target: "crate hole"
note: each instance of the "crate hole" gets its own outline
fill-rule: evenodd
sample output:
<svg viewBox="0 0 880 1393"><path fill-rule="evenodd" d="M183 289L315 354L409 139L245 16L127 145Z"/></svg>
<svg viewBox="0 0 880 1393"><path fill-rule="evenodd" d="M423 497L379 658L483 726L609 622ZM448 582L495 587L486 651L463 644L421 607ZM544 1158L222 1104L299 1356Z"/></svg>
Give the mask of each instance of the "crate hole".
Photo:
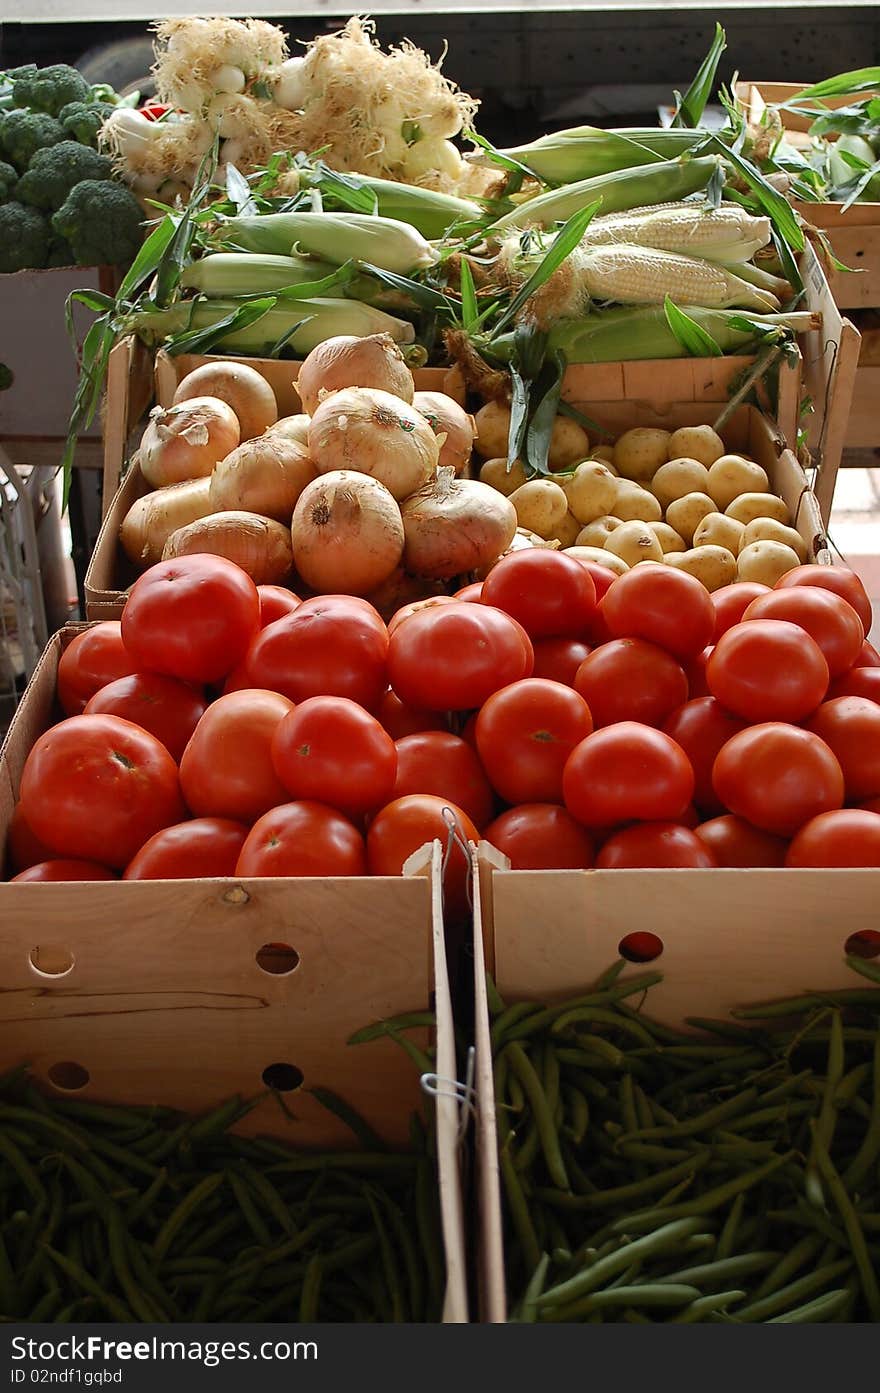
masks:
<svg viewBox="0 0 880 1393"><path fill-rule="evenodd" d="M661 955L664 949L663 941L654 933L647 931L635 931L624 936L618 946L619 955L631 962L642 963L653 961Z"/></svg>
<svg viewBox="0 0 880 1393"><path fill-rule="evenodd" d="M68 948L62 945L49 943L38 945L31 949L28 955L28 959L31 966L40 975L50 977L62 977L71 971L75 963L74 953Z"/></svg>
<svg viewBox="0 0 880 1393"><path fill-rule="evenodd" d="M62 1061L51 1065L47 1072L48 1078L53 1085L60 1090L71 1092L81 1090L90 1082L90 1073L84 1066L72 1061Z"/></svg>
<svg viewBox="0 0 880 1393"><path fill-rule="evenodd" d="M880 957L880 931L866 929L851 934L846 941L844 947L847 954L864 959L871 959Z"/></svg>
<svg viewBox="0 0 880 1393"><path fill-rule="evenodd" d="M262 1073L262 1081L269 1088L282 1092L293 1092L302 1086L304 1079L302 1071L295 1066L287 1063L278 1062L267 1066Z"/></svg>
<svg viewBox="0 0 880 1393"><path fill-rule="evenodd" d="M268 974L281 976L290 974L297 968L300 962L300 956L293 947L285 943L268 943L261 946L255 954L256 961L261 970Z"/></svg>

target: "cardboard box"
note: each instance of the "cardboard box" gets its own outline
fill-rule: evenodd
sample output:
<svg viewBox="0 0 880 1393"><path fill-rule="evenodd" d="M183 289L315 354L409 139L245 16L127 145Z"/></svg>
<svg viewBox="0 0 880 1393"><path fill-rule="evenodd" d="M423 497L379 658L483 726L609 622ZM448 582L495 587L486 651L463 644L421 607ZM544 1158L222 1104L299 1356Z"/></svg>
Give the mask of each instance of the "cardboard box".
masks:
<svg viewBox="0 0 880 1393"><path fill-rule="evenodd" d="M352 1143L347 1128L312 1099L307 1087L322 1084L353 1104L390 1144L407 1146L409 1115L422 1102L418 1078L409 1058L388 1038L351 1048L345 1042L359 1027L401 1012L426 1009L433 991L436 1016L436 1072L439 1079L456 1079L455 1047L440 888L440 842L411 857L406 877L0 884L0 973L5 989L0 1010L0 1073L26 1062L40 1088L59 1093L50 1073L57 1064L77 1064L88 1078L75 1096L114 1103L166 1105L186 1111L207 1111L232 1095L253 1096L263 1091L262 1073L270 1064L289 1063L302 1071L305 1085L287 1096L297 1120L288 1119L272 1097L263 1099L240 1125L241 1132L274 1136L295 1146L344 1147ZM54 695L58 659L78 628L67 628L50 641L0 750L0 848L4 845L24 763L35 738L58 717ZM446 1320L467 1321L463 1207L459 1170L459 1105L450 1088L436 1094L438 1173L447 1265Z"/></svg>

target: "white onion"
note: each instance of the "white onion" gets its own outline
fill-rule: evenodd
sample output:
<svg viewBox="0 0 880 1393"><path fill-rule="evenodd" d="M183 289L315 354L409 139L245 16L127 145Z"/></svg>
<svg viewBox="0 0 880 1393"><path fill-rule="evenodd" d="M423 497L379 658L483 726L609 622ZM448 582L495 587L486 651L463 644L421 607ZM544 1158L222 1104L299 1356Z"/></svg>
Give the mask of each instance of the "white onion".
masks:
<svg viewBox="0 0 880 1393"><path fill-rule="evenodd" d="M363 388L345 388L323 401L312 418L309 433L309 453L320 473L341 470L352 470L378 479L398 501L406 498L435 476L439 452L438 441L426 420L413 407L386 391Z"/></svg>
<svg viewBox="0 0 880 1393"><path fill-rule="evenodd" d="M397 569L403 552L404 532L400 512L392 495L379 481L353 471L339 470L324 475L308 485L303 492L294 511L291 529L296 569L306 584L319 593L344 593L363 596L378 588Z"/></svg>
<svg viewBox="0 0 880 1393"><path fill-rule="evenodd" d="M153 488L209 475L217 462L237 447L240 440L239 422L233 410L226 402L210 397L197 397L166 409L159 407L154 408L140 444L140 464L143 477Z"/></svg>
<svg viewBox="0 0 880 1393"><path fill-rule="evenodd" d="M274 392L271 386L259 372L243 362L223 361L204 364L186 375L179 383L173 397L173 405L197 397L209 397L221 400L231 407L239 421L241 442L260 435L278 421L278 410Z"/></svg>
<svg viewBox="0 0 880 1393"><path fill-rule="evenodd" d="M342 335L327 339L310 352L302 364L296 384L303 411L313 416L323 397L346 387L375 388L392 394L409 403L413 402L414 388L413 377L399 348L389 334L381 333L362 337Z"/></svg>
<svg viewBox="0 0 880 1393"><path fill-rule="evenodd" d="M302 108L305 104L308 92L308 80L305 72L306 62L305 57L293 57L282 62L277 70L277 80L273 83L272 93L275 103L283 108L293 111Z"/></svg>
<svg viewBox="0 0 880 1393"><path fill-rule="evenodd" d="M306 450L308 446L308 432L310 424L310 418L305 412L280 419L268 429L272 436L278 435L302 445Z"/></svg>
<svg viewBox="0 0 880 1393"><path fill-rule="evenodd" d="M452 468L439 471L435 481L405 501L401 508L405 537L404 565L412 574L433 579L449 579L492 564L511 544L517 529L516 511L509 500L489 486L475 481L456 479Z"/></svg>
<svg viewBox="0 0 880 1393"><path fill-rule="evenodd" d="M210 479L210 498L213 511L244 510L275 519L288 525L295 506L306 485L316 478L317 472L304 447L283 436L269 433L243 443L217 464Z"/></svg>
<svg viewBox="0 0 880 1393"><path fill-rule="evenodd" d="M444 393L431 391L417 391L413 397L413 405L428 421L436 436L446 436L440 446L438 468L452 467L457 475L462 475L470 461L476 430L474 419L455 400Z"/></svg>
<svg viewBox="0 0 880 1393"><path fill-rule="evenodd" d="M120 528L120 542L128 558L137 565L150 566L161 560L164 547L169 536L180 528L209 514L212 510L210 498L210 478L204 477L158 489L137 500L126 514Z"/></svg>
<svg viewBox="0 0 880 1393"><path fill-rule="evenodd" d="M224 557L233 562L250 575L255 584L277 584L290 576L293 564L290 529L274 520L244 511L227 511L210 515L175 531L168 539L163 550L163 560L196 554L210 554Z"/></svg>

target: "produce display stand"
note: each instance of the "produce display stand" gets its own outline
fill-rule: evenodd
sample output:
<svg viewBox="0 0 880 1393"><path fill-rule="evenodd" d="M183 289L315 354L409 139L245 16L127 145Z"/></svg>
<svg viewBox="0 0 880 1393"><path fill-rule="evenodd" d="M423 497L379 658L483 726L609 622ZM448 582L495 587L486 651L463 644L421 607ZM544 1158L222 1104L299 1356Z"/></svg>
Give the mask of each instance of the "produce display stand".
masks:
<svg viewBox="0 0 880 1393"><path fill-rule="evenodd" d="M167 1105L188 1112L204 1112L236 1094L246 1098L265 1092L267 1067L285 1065L302 1075L303 1086L284 1094L294 1119L269 1095L238 1125L243 1133L272 1136L297 1147L337 1148L351 1143L347 1128L306 1091L312 1085L328 1088L356 1108L388 1143L406 1148L410 1113L420 1105L419 1077L407 1055L388 1037L351 1048L345 1043L353 1032L372 1022L426 1007L433 993L436 1016L436 1124L439 1191L447 1270L445 1320L468 1320L454 1036L441 900L442 845L438 842L412 856L403 877L162 881L0 885L0 973L5 987L0 1014L0 1073L26 1063L37 1085L51 1094L111 1103ZM0 750L0 846L5 840L25 758L34 741L53 719L56 670L60 654L80 628L73 626L52 637Z"/></svg>
<svg viewBox="0 0 880 1393"><path fill-rule="evenodd" d="M653 965L663 973L663 981L650 989L650 1015L662 1023L678 1028L688 1016L725 1019L732 1008L812 990L834 990L852 985L852 974L843 960L849 936L880 927L880 870L745 870L676 870L510 871L507 859L486 842L474 854L474 951L476 1010L476 1126L480 1207L479 1266L482 1319L499 1322L507 1318L493 1081L484 972L490 971L505 1002L567 1000L585 991L626 948L625 937L635 929L656 934L662 948ZM646 969L635 962L621 973L621 981Z"/></svg>

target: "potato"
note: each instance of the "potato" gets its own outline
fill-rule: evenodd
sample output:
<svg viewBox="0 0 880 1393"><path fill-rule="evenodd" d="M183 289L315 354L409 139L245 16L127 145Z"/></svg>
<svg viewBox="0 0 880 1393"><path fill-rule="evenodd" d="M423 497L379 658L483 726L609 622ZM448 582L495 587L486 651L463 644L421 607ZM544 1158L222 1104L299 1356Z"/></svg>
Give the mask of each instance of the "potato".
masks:
<svg viewBox="0 0 880 1393"><path fill-rule="evenodd" d="M592 546L577 545L566 549L563 554L570 556L583 562L591 561L605 566L617 574L624 574L629 568L626 562L620 557L611 552Z"/></svg>
<svg viewBox="0 0 880 1393"><path fill-rule="evenodd" d="M552 471L565 470L586 459L589 453L590 445L589 438L581 426L571 418L558 414L554 420L551 432L548 455L548 466Z"/></svg>
<svg viewBox="0 0 880 1393"><path fill-rule="evenodd" d="M562 523L568 512L568 502L565 494L558 484L548 479L534 479L518 487L509 497L516 511L519 525L548 540L555 539L557 527Z"/></svg>
<svg viewBox="0 0 880 1393"><path fill-rule="evenodd" d="M561 523L557 526L554 536L560 543L563 548L576 544L581 528L581 522L569 511Z"/></svg>
<svg viewBox="0 0 880 1393"><path fill-rule="evenodd" d="M558 482L566 494L569 509L583 526L597 518L610 513L617 494L618 479L599 461L585 461L577 466L572 474L559 477Z"/></svg>
<svg viewBox="0 0 880 1393"><path fill-rule="evenodd" d="M507 497L528 480L522 461L516 460L508 471L506 455L486 460L480 468L479 477L480 481L493 487Z"/></svg>
<svg viewBox="0 0 880 1393"><path fill-rule="evenodd" d="M725 453L725 445L721 438L710 425L683 426L672 433L668 443L669 460L673 460L679 457L685 457L697 460L708 468Z"/></svg>
<svg viewBox="0 0 880 1393"><path fill-rule="evenodd" d="M684 552L687 548L685 541L668 523L651 521L649 525L659 540L664 554Z"/></svg>
<svg viewBox="0 0 880 1393"><path fill-rule="evenodd" d="M800 564L799 557L792 547L774 540L760 540L743 547L737 559L737 579L743 581L755 581L773 587L782 576Z"/></svg>
<svg viewBox="0 0 880 1393"><path fill-rule="evenodd" d="M478 410L474 418L476 429L474 448L483 459L493 459L507 454L511 412L509 406L499 401L490 401Z"/></svg>
<svg viewBox="0 0 880 1393"><path fill-rule="evenodd" d="M796 530L779 522L775 518L760 517L749 522L744 529L743 547L756 541L765 540L777 541L791 547L797 553L801 563L806 563L808 559L808 551L806 543Z"/></svg>
<svg viewBox="0 0 880 1393"><path fill-rule="evenodd" d="M605 464L611 469L613 473L617 474L617 470L614 464L614 447L611 445L601 445L592 447L590 454L590 459L599 461Z"/></svg>
<svg viewBox="0 0 880 1393"><path fill-rule="evenodd" d="M652 493L637 483L625 478L616 480L616 488L611 510L613 515L619 517L624 521L660 521L663 515L663 511L659 502Z"/></svg>
<svg viewBox="0 0 880 1393"><path fill-rule="evenodd" d="M783 500L769 493L749 492L742 494L732 501L725 510L727 516L735 519L745 525L758 518L772 518L786 525L791 521L787 506Z"/></svg>
<svg viewBox="0 0 880 1393"><path fill-rule="evenodd" d="M717 503L719 511L725 511L734 500L743 494L766 491L768 487L768 476L761 466L742 456L734 454L724 454L713 463L709 470L709 482L706 490Z"/></svg>
<svg viewBox="0 0 880 1393"><path fill-rule="evenodd" d="M618 556L632 566L644 559L659 562L663 561L663 551L659 540L648 524L643 521L635 520L625 522L611 532L605 543L605 550Z"/></svg>
<svg viewBox="0 0 880 1393"><path fill-rule="evenodd" d="M694 532L693 543L695 547L710 545L725 548L737 556L743 544L744 525L736 520L718 512L713 512L703 518Z"/></svg>
<svg viewBox="0 0 880 1393"><path fill-rule="evenodd" d="M711 592L730 584L737 579L737 560L731 551L721 546L713 545L703 545L681 553L670 554L665 557L667 563L695 577Z"/></svg>
<svg viewBox="0 0 880 1393"><path fill-rule="evenodd" d="M623 520L613 515L607 515L593 520L581 529L574 545L603 547L611 532L622 525Z"/></svg>
<svg viewBox="0 0 880 1393"><path fill-rule="evenodd" d="M691 493L708 493L709 474L705 466L693 458L680 457L663 464L652 478L650 488L664 508L674 501Z"/></svg>
<svg viewBox="0 0 880 1393"><path fill-rule="evenodd" d="M669 432L658 428L638 427L627 431L619 437L614 446L613 462L620 476L635 480L649 480L668 459Z"/></svg>
<svg viewBox="0 0 880 1393"><path fill-rule="evenodd" d="M697 527L704 517L717 510L712 498L701 492L695 492L673 501L666 510L665 521L690 545Z"/></svg>

